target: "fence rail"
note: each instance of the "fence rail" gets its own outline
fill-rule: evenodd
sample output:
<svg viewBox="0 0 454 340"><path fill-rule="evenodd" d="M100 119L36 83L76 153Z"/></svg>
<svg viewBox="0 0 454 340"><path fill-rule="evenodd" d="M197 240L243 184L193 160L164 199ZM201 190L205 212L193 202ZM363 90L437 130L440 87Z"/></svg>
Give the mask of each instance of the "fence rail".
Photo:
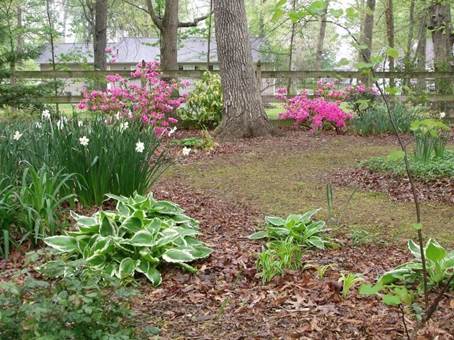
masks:
<svg viewBox="0 0 454 340"><path fill-rule="evenodd" d="M109 70L105 71L85 70L42 70L40 71L16 71L15 78L23 80L66 79L89 79L102 78L110 74L118 74L126 78L130 78L131 70ZM256 72L257 79L296 80L302 80L326 78L344 79L347 80L364 78L364 74L359 71L316 71L312 70L300 71L279 71L263 70L258 66ZM432 72L426 71L404 72L379 72L375 72L377 77L383 79L406 80L410 79L419 80L424 80L451 79L454 83L454 72ZM178 70L174 71L166 71L162 73L163 77L171 78L190 79L200 79L206 70ZM82 97L77 95L62 95L39 98L39 100L45 103L78 103ZM436 103L445 102L450 103L454 103L454 95L440 95L429 93L427 98L429 102ZM277 100L272 96L268 95L264 95L262 99L266 102L271 102ZM404 101L405 97L398 97ZM214 72L220 72L215 70Z"/></svg>

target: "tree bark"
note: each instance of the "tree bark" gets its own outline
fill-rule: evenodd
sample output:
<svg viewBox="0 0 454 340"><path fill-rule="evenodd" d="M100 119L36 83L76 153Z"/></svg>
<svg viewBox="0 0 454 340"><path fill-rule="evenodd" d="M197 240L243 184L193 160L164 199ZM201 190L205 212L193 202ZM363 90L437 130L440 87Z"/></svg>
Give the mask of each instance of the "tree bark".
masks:
<svg viewBox="0 0 454 340"><path fill-rule="evenodd" d="M326 29L327 23L326 23L329 4L330 0L326 0L326 3L321 17L319 34L317 42L316 56L315 65L315 69L317 70L321 70L322 68L323 50L325 37L326 35Z"/></svg>
<svg viewBox="0 0 454 340"><path fill-rule="evenodd" d="M165 11L162 19L162 23L160 29L161 38L160 41L160 47L161 69L164 70L178 70L177 53L177 38L179 22L179 0L166 0L165 3Z"/></svg>
<svg viewBox="0 0 454 340"><path fill-rule="evenodd" d="M258 84L255 77L245 9L244 0L214 0L215 30L224 102L224 112L222 121L215 133L222 139L230 139L261 136L272 134L274 130L265 113Z"/></svg>
<svg viewBox="0 0 454 340"><path fill-rule="evenodd" d="M416 50L415 57L416 66L418 71L426 71L426 56L427 34L427 15L425 11L424 12L423 18L420 22L418 33L418 42ZM426 91L426 83L425 79L418 79L418 89L422 91ZM424 5L426 3L423 1Z"/></svg>
<svg viewBox="0 0 454 340"><path fill-rule="evenodd" d="M107 36L107 22L108 4L108 0L96 0L95 7L95 22L93 42L94 48L94 70L106 70L106 58Z"/></svg>
<svg viewBox="0 0 454 340"><path fill-rule="evenodd" d="M292 21L291 32L290 41L289 52L288 71L292 71L293 57L294 44L296 29L296 22ZM291 95L292 89L292 78L288 78L287 89L287 93ZM292 11L296 11L296 0L292 0Z"/></svg>
<svg viewBox="0 0 454 340"><path fill-rule="evenodd" d="M376 1L374 0L367 0L365 10L365 14L364 21L362 38L361 43L367 47L362 49L361 51L362 55L362 60L365 62L370 62L372 48L373 38L374 16Z"/></svg>
<svg viewBox="0 0 454 340"><path fill-rule="evenodd" d="M394 25L393 4L393 0L386 0L386 7L385 12L387 32L387 37L388 45L391 49L395 47L394 38ZM395 62L394 57L389 56L388 59L388 67L390 72L393 72L395 69ZM390 87L394 87L395 83L394 78L390 78Z"/></svg>
<svg viewBox="0 0 454 340"><path fill-rule="evenodd" d="M434 67L436 71L449 71L451 68L449 63L452 56L452 44L451 37L452 27L450 9L450 5L448 1L444 0L445 1L433 0L431 7L431 18L429 28L431 30L434 49ZM438 80L436 83L438 93L443 94L451 94L452 91L450 82L445 80Z"/></svg>

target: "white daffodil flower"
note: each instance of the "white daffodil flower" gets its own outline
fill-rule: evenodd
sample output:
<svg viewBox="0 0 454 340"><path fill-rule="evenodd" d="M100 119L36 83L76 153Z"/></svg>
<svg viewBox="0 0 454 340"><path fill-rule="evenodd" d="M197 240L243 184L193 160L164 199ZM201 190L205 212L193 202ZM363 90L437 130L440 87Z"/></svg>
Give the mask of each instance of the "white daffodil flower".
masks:
<svg viewBox="0 0 454 340"><path fill-rule="evenodd" d="M77 124L78 124L78 127L83 127L83 123L84 124L82 120L79 120Z"/></svg>
<svg viewBox="0 0 454 340"><path fill-rule="evenodd" d="M129 123L127 122L124 122L120 123L120 131L122 132L128 128L129 127Z"/></svg>
<svg viewBox="0 0 454 340"><path fill-rule="evenodd" d="M144 144L144 143L139 140L136 144L135 151L139 153L142 153L143 152L145 147Z"/></svg>
<svg viewBox="0 0 454 340"><path fill-rule="evenodd" d="M176 132L177 128L178 127L174 127L168 131L168 136L170 137L171 136Z"/></svg>
<svg viewBox="0 0 454 340"><path fill-rule="evenodd" d="M14 135L13 136L13 140L14 140L18 141L22 136L23 134L18 131L15 131Z"/></svg>
<svg viewBox="0 0 454 340"><path fill-rule="evenodd" d="M51 116L50 117L50 113L49 110L45 110L43 111L42 112L42 119L45 120L49 120Z"/></svg>
<svg viewBox="0 0 454 340"><path fill-rule="evenodd" d="M444 112L440 112L439 117L441 118L439 119L444 119L446 117L446 113Z"/></svg>
<svg viewBox="0 0 454 340"><path fill-rule="evenodd" d="M88 147L89 140L86 136L82 136L84 137L79 138L79 141L81 145L86 147L87 145Z"/></svg>

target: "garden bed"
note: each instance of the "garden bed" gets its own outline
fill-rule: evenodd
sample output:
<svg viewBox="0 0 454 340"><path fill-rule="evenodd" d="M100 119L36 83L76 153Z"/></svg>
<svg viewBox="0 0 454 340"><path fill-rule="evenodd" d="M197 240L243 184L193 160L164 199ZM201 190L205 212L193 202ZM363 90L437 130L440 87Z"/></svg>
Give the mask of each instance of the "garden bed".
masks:
<svg viewBox="0 0 454 340"><path fill-rule="evenodd" d="M175 270L167 271L162 286L158 289L153 289L147 283L140 286L144 294L135 302L144 322L160 327L162 335L167 338L242 338L246 337L265 338L273 337L294 338L383 338L383 333L389 338L400 338L404 336L398 309L386 307L376 298L360 298L355 292L346 299L341 298L336 282L341 271L364 273L366 278L372 280L378 275L408 258L403 246L371 244L354 248L348 240L342 238L343 248L336 250L307 252L303 260L313 264L335 264L334 269L326 274L324 279L319 278L315 270L295 271L274 279L271 283L264 285L256 274L255 259L262 244L247 239L261 215L258 211L242 204L224 201L207 193L187 186L165 181L156 190L157 196L178 202L188 213L201 221L203 238L215 249L213 255L199 266L199 275L192 275ZM449 334L454 334L454 322L451 317L453 310L452 301L445 299L433 322L425 329L424 334L449 338Z"/></svg>
<svg viewBox="0 0 454 340"><path fill-rule="evenodd" d="M375 172L367 169L359 168L357 169L350 169L338 171L332 175L332 180L334 184L345 186L355 186L364 190L368 190L376 192L378 191L387 193L392 200L406 202L413 201L413 196L408 178L387 173ZM442 202L450 204L454 204L454 178L440 178L438 179L428 180L424 181L420 180L415 181L418 197L420 201Z"/></svg>

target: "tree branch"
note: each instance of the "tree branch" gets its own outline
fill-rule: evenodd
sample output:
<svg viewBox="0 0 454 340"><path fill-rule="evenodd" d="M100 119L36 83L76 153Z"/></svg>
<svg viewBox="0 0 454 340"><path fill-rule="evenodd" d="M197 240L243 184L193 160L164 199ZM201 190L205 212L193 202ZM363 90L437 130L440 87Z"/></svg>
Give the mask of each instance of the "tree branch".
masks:
<svg viewBox="0 0 454 340"><path fill-rule="evenodd" d="M191 22L179 22L178 27L194 27L198 25L198 23L208 18L211 14L211 11L210 13L201 17L197 18L196 18Z"/></svg>
<svg viewBox="0 0 454 340"><path fill-rule="evenodd" d="M156 13L153 6L152 0L146 0L147 10L147 12L150 16L154 24L160 29L162 28L162 20Z"/></svg>
<svg viewBox="0 0 454 340"><path fill-rule="evenodd" d="M145 12L145 13L149 14L148 10L147 9L137 5L136 4L132 2L127 0L124 0L122 1L129 5L135 8Z"/></svg>

